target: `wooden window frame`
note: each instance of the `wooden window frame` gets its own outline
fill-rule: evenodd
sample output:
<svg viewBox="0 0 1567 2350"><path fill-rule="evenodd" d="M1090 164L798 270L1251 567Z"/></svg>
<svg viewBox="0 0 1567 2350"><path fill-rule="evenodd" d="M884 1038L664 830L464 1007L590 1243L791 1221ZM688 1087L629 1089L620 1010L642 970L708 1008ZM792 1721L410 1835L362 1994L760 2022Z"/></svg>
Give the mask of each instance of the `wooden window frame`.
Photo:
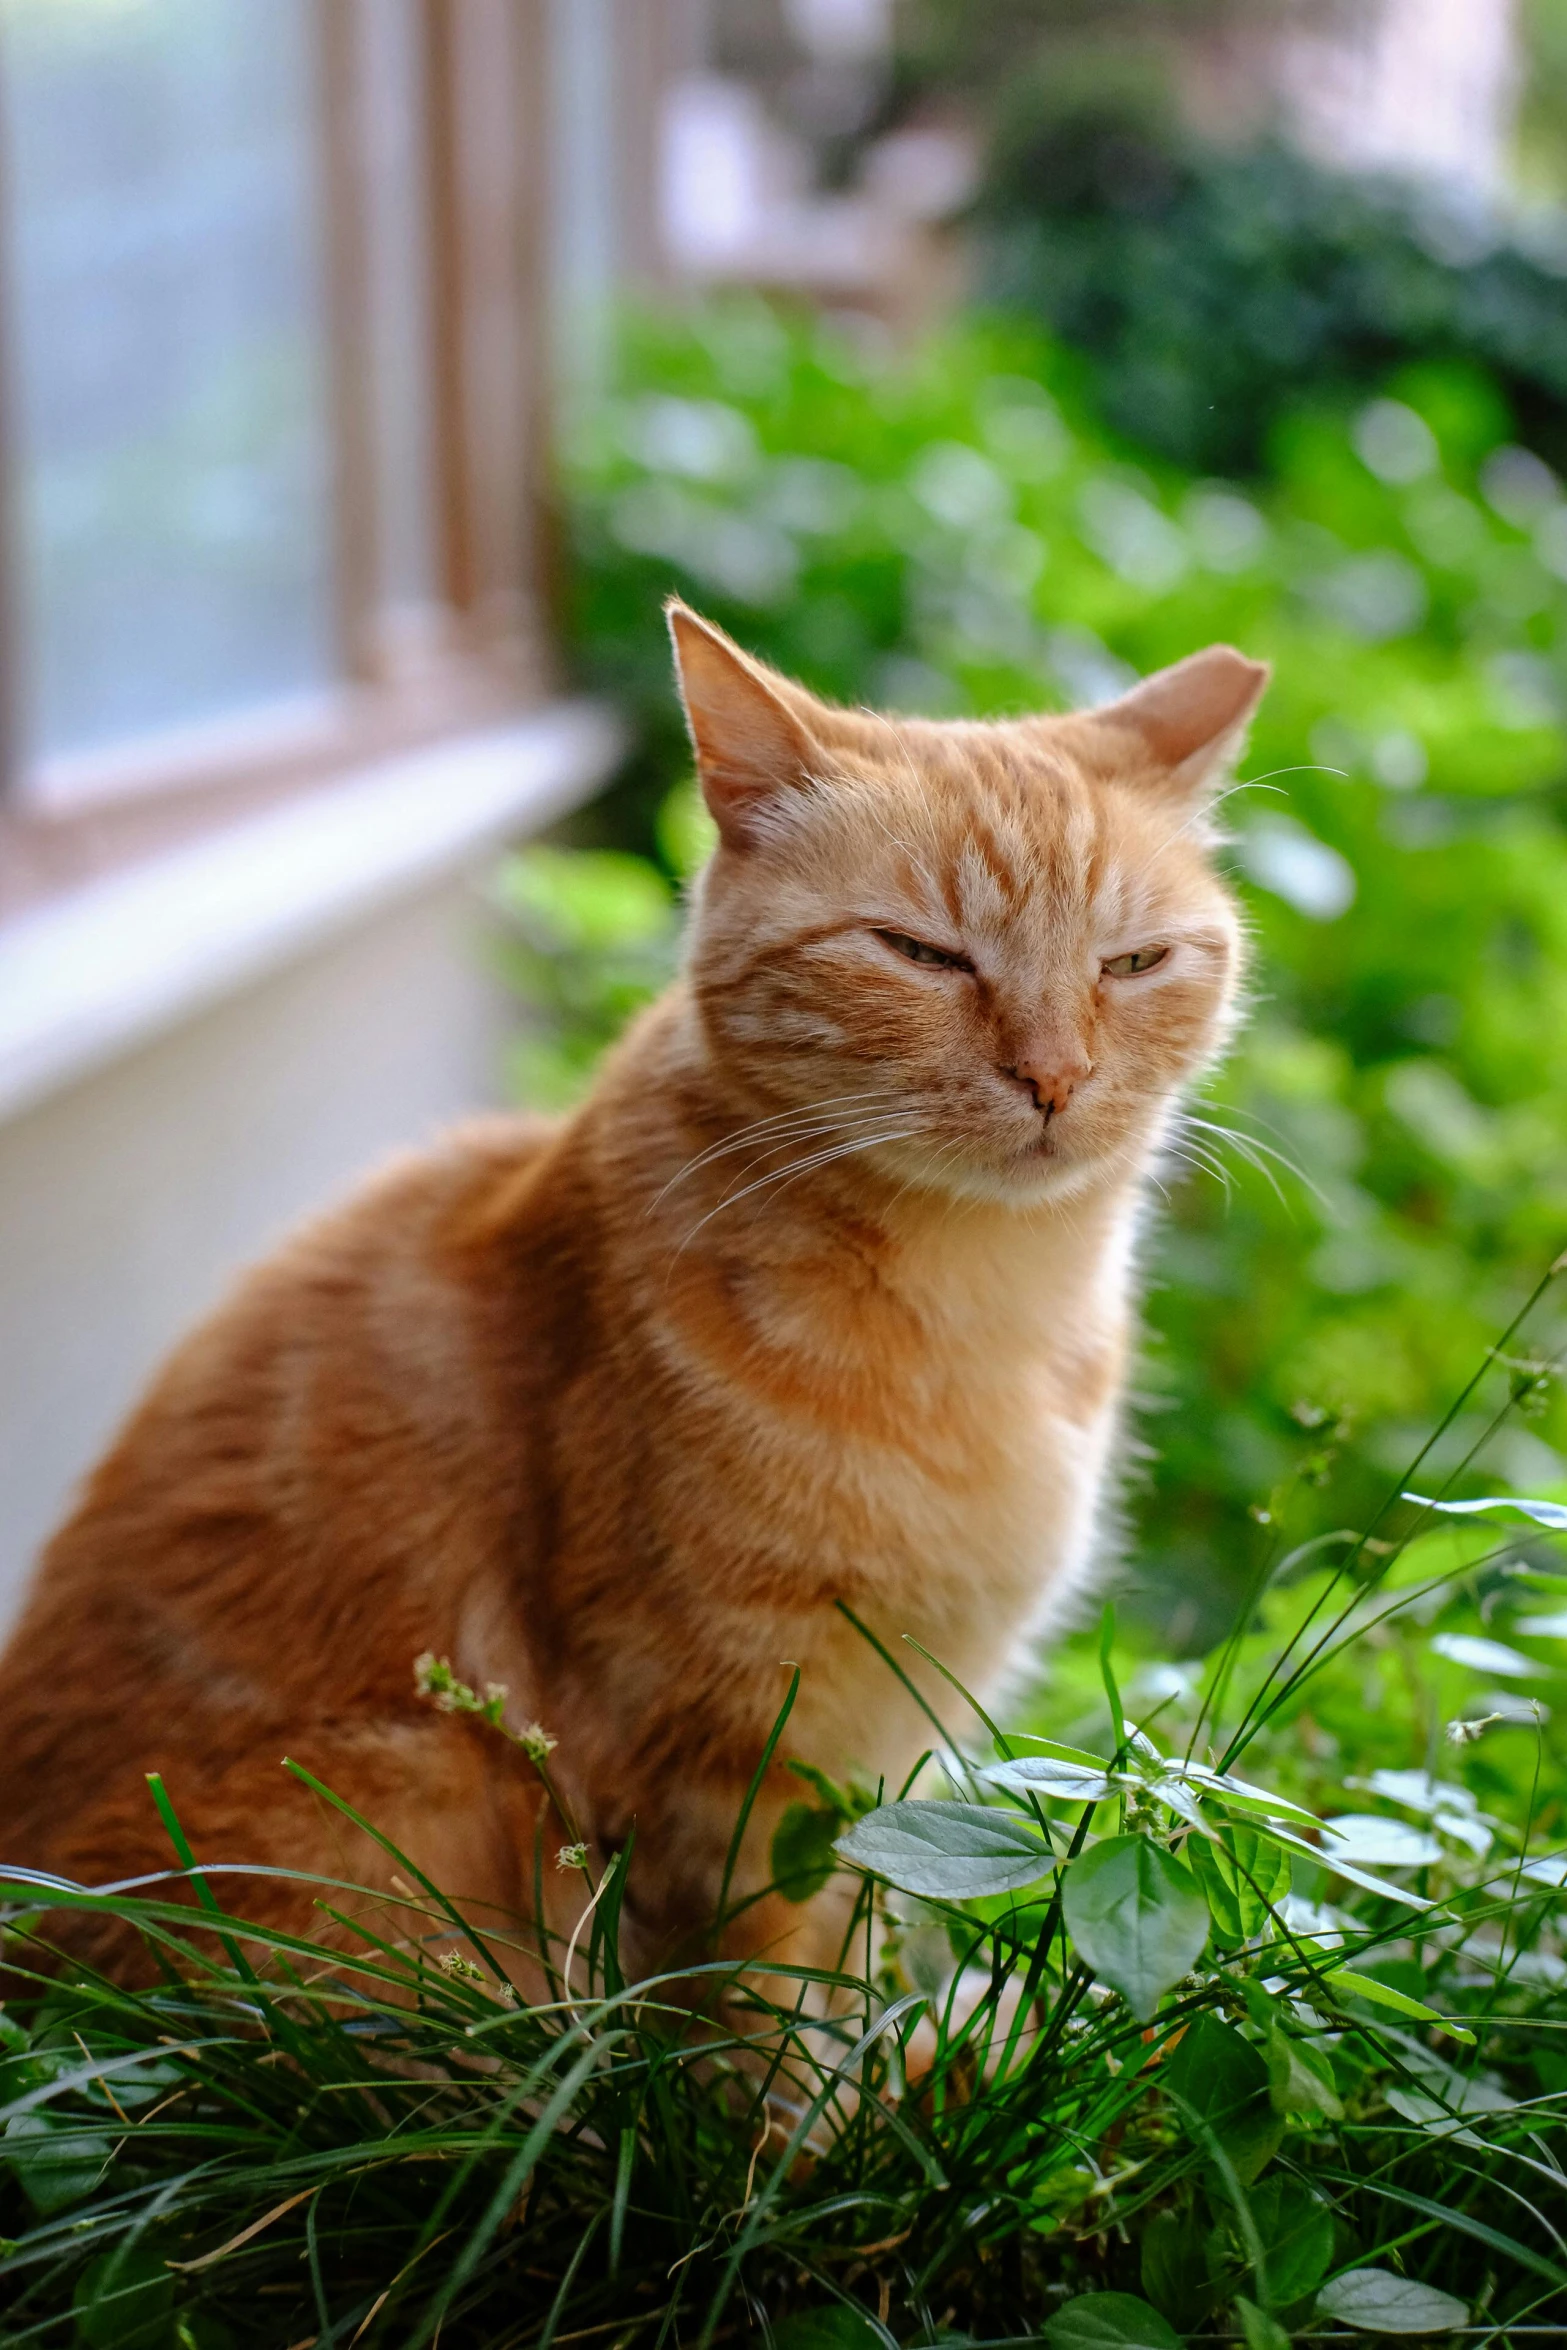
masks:
<svg viewBox="0 0 1567 2350"><path fill-rule="evenodd" d="M374 197L365 107L374 0L317 0L319 181L332 479L337 684L311 702L45 763L31 774L18 773L15 679L27 652L18 642L15 580L0 579L0 760L8 786L0 797L0 916L130 858L328 778L355 764L485 723L539 700L553 682L547 640L549 549L545 484L548 419L548 0L414 0L421 93L422 204L425 242L425 467L432 595L412 631L383 592L370 252ZM0 462L0 525L4 525L8 467Z"/></svg>

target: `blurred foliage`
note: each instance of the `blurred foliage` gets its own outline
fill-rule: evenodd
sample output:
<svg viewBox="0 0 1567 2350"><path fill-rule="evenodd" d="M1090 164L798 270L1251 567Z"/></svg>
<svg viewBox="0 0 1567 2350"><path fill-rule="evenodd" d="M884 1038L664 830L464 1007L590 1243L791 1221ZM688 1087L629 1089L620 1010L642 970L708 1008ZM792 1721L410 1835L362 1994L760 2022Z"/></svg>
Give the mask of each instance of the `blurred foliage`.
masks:
<svg viewBox="0 0 1567 2350"><path fill-rule="evenodd" d="M1205 146L1178 124L1167 71L1133 45L1114 58L1093 47L1035 77L1014 75L996 99L993 147L977 214L986 236L981 281L987 296L1026 311L1088 356L1096 399L1109 421L1147 446L1195 467L1248 473L1264 465L1279 418L1304 392L1376 384L1402 361L1444 358L1482 365L1506 393L1519 437L1560 463L1567 459L1567 262L1561 215L1545 211L1510 236L1430 192L1333 173L1275 140L1237 149ZM1563 37L1544 0L1537 0L1543 56ZM1543 174L1551 140L1543 126L1528 139Z"/></svg>
<svg viewBox="0 0 1567 2350"><path fill-rule="evenodd" d="M1228 1155L1228 1183L1173 1167L1168 1210L1152 1232L1142 1430L1154 1449L1130 1496L1144 1601L1180 1646L1212 1636L1267 1543L1364 1520L1567 1235L1567 499L1544 461L1513 443L1506 402L1482 372L1455 362L1406 369L1370 400L1297 406L1275 432L1273 479L1249 491L1134 455L1094 421L1079 362L1017 323L966 327L905 361L746 302L630 330L620 392L581 426L568 471L577 650L586 681L619 697L639 735L618 818L668 873L685 861L658 844L653 813L689 767L659 603L676 587L748 645L832 697L905 709L995 714L1100 698L1207 640L1230 639L1277 665L1229 821L1258 953L1250 1027L1202 1112L1243 1137L1193 1136ZM1491 1452L1489 1473L1549 1490L1563 1479L1567 1418L1521 1352L1510 1374L1525 1408ZM1459 1413L1428 1475L1450 1468L1485 1430L1478 1403Z"/></svg>

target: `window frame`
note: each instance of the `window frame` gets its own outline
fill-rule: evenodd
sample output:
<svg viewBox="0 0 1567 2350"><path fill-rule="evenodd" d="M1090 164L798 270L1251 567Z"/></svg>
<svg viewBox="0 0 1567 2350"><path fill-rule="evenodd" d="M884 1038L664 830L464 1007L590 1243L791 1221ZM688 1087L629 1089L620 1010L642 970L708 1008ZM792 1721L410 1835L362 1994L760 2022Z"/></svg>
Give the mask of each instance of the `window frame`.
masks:
<svg viewBox="0 0 1567 2350"><path fill-rule="evenodd" d="M418 86L419 208L425 256L421 336L424 496L430 551L430 600L413 611L391 599L384 575L371 252L377 196L366 114L379 0L314 0L318 100L315 123L331 484L336 680L319 696L25 766L19 743L17 681L26 666L17 578L0 565L0 916L141 853L335 776L348 766L488 722L539 700L552 681L545 640L548 562L545 486L549 409L547 202L548 0L411 0ZM0 535L14 548L14 441L0 400Z"/></svg>

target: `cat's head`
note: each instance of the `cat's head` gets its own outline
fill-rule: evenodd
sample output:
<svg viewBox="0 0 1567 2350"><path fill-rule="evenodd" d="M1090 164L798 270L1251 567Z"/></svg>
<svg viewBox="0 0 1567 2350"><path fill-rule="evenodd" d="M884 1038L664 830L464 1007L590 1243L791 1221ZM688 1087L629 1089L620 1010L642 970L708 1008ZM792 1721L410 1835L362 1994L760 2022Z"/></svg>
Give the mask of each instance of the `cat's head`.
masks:
<svg viewBox="0 0 1567 2350"><path fill-rule="evenodd" d="M668 612L700 780L720 841L697 894L687 968L708 1046L739 1104L792 1113L790 1164L835 1151L941 1191L1022 1202L1074 1191L1144 1161L1178 1089L1216 1055L1233 1020L1243 943L1235 903L1211 864L1210 806L1229 774L1269 672L1226 646L1200 651L1095 712L990 723L900 719L834 709L741 652L725 635L675 601Z"/></svg>

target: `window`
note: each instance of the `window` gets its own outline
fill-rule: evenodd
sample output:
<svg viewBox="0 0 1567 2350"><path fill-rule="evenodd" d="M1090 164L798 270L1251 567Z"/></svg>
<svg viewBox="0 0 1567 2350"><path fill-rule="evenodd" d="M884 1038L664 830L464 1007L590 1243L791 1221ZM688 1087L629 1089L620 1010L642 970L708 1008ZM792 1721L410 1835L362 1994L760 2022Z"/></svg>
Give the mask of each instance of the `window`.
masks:
<svg viewBox="0 0 1567 2350"><path fill-rule="evenodd" d="M532 636L530 520L538 399L541 0L0 0L0 485L8 554L0 627L7 802L34 822L129 797L287 772L484 715L528 690Z"/></svg>

